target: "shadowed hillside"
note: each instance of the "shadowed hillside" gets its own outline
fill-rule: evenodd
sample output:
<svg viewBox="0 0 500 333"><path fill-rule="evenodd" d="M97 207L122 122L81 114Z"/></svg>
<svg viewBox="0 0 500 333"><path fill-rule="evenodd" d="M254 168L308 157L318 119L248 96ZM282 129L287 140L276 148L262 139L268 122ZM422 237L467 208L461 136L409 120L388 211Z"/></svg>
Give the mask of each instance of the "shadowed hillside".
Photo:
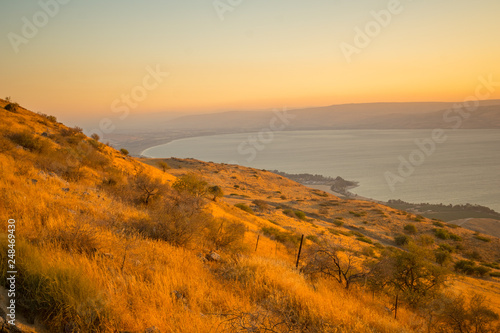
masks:
<svg viewBox="0 0 500 333"><path fill-rule="evenodd" d="M16 316L22 330L41 332L420 332L453 332L458 324L465 328L480 327L482 332L496 332L500 310L500 239L370 202L341 199L330 194L306 187L274 173L239 166L210 163L188 159L135 159L100 142L98 136L86 137L80 128L68 128L51 116L33 113L11 102L0 100L0 214L2 221L15 220ZM1 258L3 287L7 288L7 255L10 243L6 226L2 231ZM6 296L2 295L1 317L6 320Z"/></svg>

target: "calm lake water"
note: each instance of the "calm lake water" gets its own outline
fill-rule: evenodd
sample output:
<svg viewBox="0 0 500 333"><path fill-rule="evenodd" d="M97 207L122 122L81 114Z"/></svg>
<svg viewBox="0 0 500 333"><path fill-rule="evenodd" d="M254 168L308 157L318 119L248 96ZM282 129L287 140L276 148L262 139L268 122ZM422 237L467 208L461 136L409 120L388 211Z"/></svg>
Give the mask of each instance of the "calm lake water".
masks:
<svg viewBox="0 0 500 333"><path fill-rule="evenodd" d="M144 150L143 155L151 157L168 157L191 158L222 163L235 163L260 169L277 170L293 173L308 173L334 177L339 176L349 180L359 181L360 186L352 190L355 194L380 200L397 199L415 203L426 202L432 203L459 204L470 203L483 205L500 212L500 130L446 130L443 136L432 138L432 130L328 130L324 131L292 131L269 133L259 133L222 135L183 139ZM417 145L417 141L426 144Z"/></svg>

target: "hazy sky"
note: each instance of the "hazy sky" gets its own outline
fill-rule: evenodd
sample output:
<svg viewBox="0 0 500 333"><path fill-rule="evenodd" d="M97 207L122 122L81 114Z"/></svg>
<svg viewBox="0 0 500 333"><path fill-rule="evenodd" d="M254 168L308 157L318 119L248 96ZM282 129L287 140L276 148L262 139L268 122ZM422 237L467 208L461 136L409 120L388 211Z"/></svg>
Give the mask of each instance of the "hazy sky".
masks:
<svg viewBox="0 0 500 333"><path fill-rule="evenodd" d="M0 54L1 66L0 95L9 96L29 108L67 118L107 113L124 105L133 112L168 111L213 111L239 109L268 109L275 107L321 106L342 103L389 101L461 101L474 92L479 77L491 74L500 82L500 19L500 0L391 0L215 0L55 0L25 1L1 0L0 5ZM150 72L158 69L170 75L151 76ZM357 30L369 30L369 35L359 37ZM372 12L382 13L378 24ZM500 89L491 98L500 98Z"/></svg>

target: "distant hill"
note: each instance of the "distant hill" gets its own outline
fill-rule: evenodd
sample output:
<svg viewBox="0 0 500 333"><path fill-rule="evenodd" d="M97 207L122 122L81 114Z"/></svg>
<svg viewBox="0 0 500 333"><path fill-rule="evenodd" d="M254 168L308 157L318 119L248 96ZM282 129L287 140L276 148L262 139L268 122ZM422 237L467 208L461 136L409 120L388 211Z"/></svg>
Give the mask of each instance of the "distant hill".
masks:
<svg viewBox="0 0 500 333"><path fill-rule="evenodd" d="M452 114L448 115L450 119L446 123L444 116L447 110L452 108L456 103L432 102L424 102L420 103L378 103L334 105L325 107L298 109L287 111L293 118L285 130L350 129L414 129L442 127L447 128L454 126L456 122L451 119ZM234 111L229 112L184 116L161 123L161 127L165 129L180 129L199 130L203 129L226 130L232 129L245 130L261 129L268 126L274 115L272 111ZM500 100L482 101L479 106L468 119L461 124L461 128L500 128Z"/></svg>

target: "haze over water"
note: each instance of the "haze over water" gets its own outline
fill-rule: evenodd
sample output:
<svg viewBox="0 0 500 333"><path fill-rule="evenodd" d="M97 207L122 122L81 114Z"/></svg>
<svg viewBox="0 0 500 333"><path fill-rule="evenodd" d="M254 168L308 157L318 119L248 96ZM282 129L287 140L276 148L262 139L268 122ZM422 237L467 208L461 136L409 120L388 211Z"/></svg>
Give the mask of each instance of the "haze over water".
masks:
<svg viewBox="0 0 500 333"><path fill-rule="evenodd" d="M451 204L463 204L467 203L484 205L500 212L500 149L500 130L462 130L445 132L448 137L445 143L437 144L435 152L426 158L423 164L415 167L413 174L395 185L393 192L383 175L388 171L398 175L399 155L408 160L409 156L417 147L414 140L430 138L431 130L425 130L353 130L321 131L295 131L274 133L274 139L260 151L253 149L257 154L253 157L251 146L247 144L251 134L238 134L191 138L179 140L145 150L142 154L149 157L166 157L193 158L222 163L234 163L259 169L278 170L290 173L308 173L334 177L339 176L349 180L358 181L360 186L350 191L359 195L379 200L399 199L415 203L423 202Z"/></svg>

